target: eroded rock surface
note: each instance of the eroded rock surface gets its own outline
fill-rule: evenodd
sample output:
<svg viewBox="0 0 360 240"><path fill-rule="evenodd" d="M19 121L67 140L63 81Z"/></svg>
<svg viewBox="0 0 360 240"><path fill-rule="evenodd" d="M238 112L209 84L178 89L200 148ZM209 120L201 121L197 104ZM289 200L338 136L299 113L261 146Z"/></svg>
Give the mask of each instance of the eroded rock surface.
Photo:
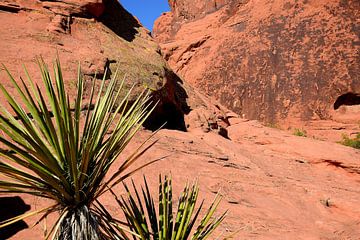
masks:
<svg viewBox="0 0 360 240"><path fill-rule="evenodd" d="M130 83L137 83L135 92L146 85L154 90L154 98L160 100L159 107L149 124L154 127L167 118L174 128L188 128L187 132L163 129L154 138L160 140L139 160L143 163L165 156L169 157L148 167L134 175L135 184L141 182L145 173L152 192L157 195L158 174L172 174L173 192L177 197L186 182L198 178L200 187L200 199L205 199L205 210L219 190L224 197L219 209L219 213L229 210L228 216L211 239L323 239L327 240L344 239L357 240L360 235L360 189L360 151L333 143L295 136L275 128L266 127L257 121L247 120L228 110L219 103L208 98L204 93L221 92L226 98L219 97L222 103L232 107L235 102L245 98L240 113L256 116L262 112L266 118L268 93L262 90L272 87L280 99L275 98L273 107L276 111L281 106L275 104L284 96L294 95L296 101L297 93L286 93L285 89L294 90L283 83L287 78L280 74L286 48L274 51L279 56L272 66L270 57L274 50L267 31L271 11L273 19L278 19L284 7L292 14L297 8L292 2L284 6L281 1L269 1L265 8L256 7L264 1L170 1L174 13L163 14L161 24L167 23L165 27L157 26L156 37L161 40L163 52L171 65L190 82L200 87L199 91L182 82L161 58L160 50L143 27L114 0L100 1L30 1L24 0L8 1L0 0L0 31L2 38L0 42L0 61L6 64L16 77L24 75L20 67L22 63L26 64L35 82L40 80L33 55L42 55L47 62L54 58L57 49L62 61L67 87L71 94L75 87L75 69L80 59L84 74L89 78L103 76L105 67L110 67L109 75L114 73L117 63L121 63L119 77L126 72ZM355 105L348 106L357 95L345 94L337 100L338 111L333 116L353 126L358 113ZM298 1L298 5L304 7L301 17L309 20L308 9L313 9L312 21L318 21L318 15L324 14L324 1ZM125 158L153 133L143 129L114 164L113 172L120 166ZM9 239L39 240L44 237L44 227L41 223L32 228L20 231ZM38 210L53 203L36 197L19 194L25 205L30 205L32 210ZM100 199L114 217L120 217L122 213L109 193ZM303 110L303 104L314 100L305 94L304 99L289 103L288 116L292 114L291 109L298 109L298 116ZM349 68L340 68L351 75L350 67L359 63L350 59L358 53L349 51L339 43L349 57ZM16 91L10 87L5 73L0 71L1 81L16 98ZM358 88L357 78L351 82L344 81L338 84L347 84L349 90L356 92ZM321 99L334 98L325 94L333 89L329 87L319 93L319 106L323 103ZM268 73L273 71L280 76L270 87ZM340 6L334 1L327 1L329 10L338 5L335 11L342 11L346 8ZM32 217L27 219L24 227L33 226L40 218ZM322 120L322 128L337 128L330 120ZM300 84L300 76L292 72L291 84ZM309 77L317 67L310 61L308 66L297 70L310 69ZM260 22L264 23L262 35L257 35L255 27ZM53 214L47 218L48 230L58 215ZM350 10L357 14L356 2L347 1ZM294 40L298 47L294 49L295 53L308 51ZM288 34L281 24L274 33ZM119 186L113 190L119 194L125 194L124 188ZM245 106L253 106L251 101L257 101L258 105L246 112ZM331 64L343 64L342 51L338 60ZM325 85L326 80L312 80L307 81ZM352 35L345 34L342 39L347 43ZM245 90L243 98L237 98L243 86ZM353 117L344 119L344 113L351 112ZM326 61L330 61L331 49L327 53ZM237 53L246 47L244 56ZM259 69L259 61L263 61L263 70ZM275 38L280 42L285 41L281 36ZM289 62L289 70L296 66ZM311 27L310 21L303 29ZM338 49L335 41L334 52ZM254 73L259 70L259 77Z"/></svg>
<svg viewBox="0 0 360 240"><path fill-rule="evenodd" d="M265 127L259 122L234 117L229 119L231 125L227 127L229 139L224 138L213 132L204 133L200 127L187 132L168 130L162 130L154 137L160 141L142 157L141 164L160 157L168 156L167 158L147 167L134 175L135 183L140 185L144 173L155 197L158 190L158 174L172 174L173 190L174 196L178 196L187 181L192 181L197 178L200 186L199 205L201 199L205 199L205 209L209 205L219 190L223 197L217 215L227 210L228 214L224 222L209 239L264 239L268 240L281 239L303 240L314 239L332 240L341 239L358 240L360 233L360 192L359 188L360 174L360 151L337 144L292 135L277 129ZM35 240L42 237L42 224L34 228L22 230L10 239L22 239ZM116 218L121 216L121 212L110 193L100 199ZM128 155L152 133L148 131L141 131L123 154ZM38 198L21 195L26 204L31 204L33 211L51 204ZM126 194L125 190L120 186L113 190L119 194ZM123 155L115 164L113 169L117 169L122 163ZM36 222L37 218L27 219L29 227ZM49 225L56 218L55 214L47 220Z"/></svg>
<svg viewBox="0 0 360 240"><path fill-rule="evenodd" d="M161 44L162 50L171 67L188 82L210 95L215 96L223 104L237 113L251 119L256 119L268 122L323 120L336 120L357 122L360 118L359 108L354 107L359 105L359 98L353 98L348 101L340 101L343 95L359 96L360 90L360 80L359 76L360 62L360 2L355 0L344 1L338 0L307 0L301 1L271 0L266 2L258 0L210 0L206 1L170 0L171 12L164 13L154 24L154 36Z"/></svg>
<svg viewBox="0 0 360 240"><path fill-rule="evenodd" d="M12 1L0 0L0 20L1 24L0 31L1 38L0 43L0 62L6 65L16 78L26 76L21 66L25 64L34 81L40 81L40 75L35 58L41 56L50 65L58 53L61 61L67 86L69 91L74 91L76 84L76 74L78 62L81 63L82 71L88 80L96 77L100 81L103 77L107 67L106 80L115 73L118 66L118 79L126 78L127 89L135 85L133 93L134 97L146 87L152 89L155 102L159 100L155 120L149 123L149 127L155 128L167 121L170 128L185 129L183 115L189 111L186 102L186 96L180 79L168 66L161 55L159 46L151 37L148 30L143 27L138 20L124 9L117 0L66 0L62 1L38 0L18 0ZM0 82L6 86L12 88L4 71L0 71ZM168 118L175 114L175 118Z"/></svg>

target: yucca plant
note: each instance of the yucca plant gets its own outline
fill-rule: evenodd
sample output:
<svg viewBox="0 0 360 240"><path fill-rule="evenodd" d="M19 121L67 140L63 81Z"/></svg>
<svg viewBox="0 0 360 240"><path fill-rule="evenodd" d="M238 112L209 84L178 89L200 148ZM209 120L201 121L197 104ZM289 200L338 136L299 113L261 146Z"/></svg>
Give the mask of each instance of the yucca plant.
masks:
<svg viewBox="0 0 360 240"><path fill-rule="evenodd" d="M155 205L154 200L151 194L145 176L144 181L145 188L141 187L141 193L137 188L132 180L133 191L131 192L127 185L123 184L128 195L119 197L112 191L111 191L119 205L123 211L127 221L127 224L132 232L132 239L151 240L184 240L188 239L197 240L201 240L206 239L223 220L226 216L226 212L215 218L212 218L222 198L218 194L202 219L198 219L203 203L195 210L199 189L197 182L192 185L186 184L178 200L177 214L173 215L173 203L171 178L165 176L164 180L160 175L159 182L159 200L158 211L155 210ZM119 237L114 237L117 239L129 239L129 233L127 233L121 228L117 227ZM200 220L196 228L192 231L197 221ZM110 216L109 222L116 222ZM116 226L120 226L120 224L113 224Z"/></svg>
<svg viewBox="0 0 360 240"><path fill-rule="evenodd" d="M4 106L0 106L0 127L1 132L0 139L2 146L0 150L0 193L24 193L54 200L54 204L48 207L10 219L0 224L0 228L6 226L30 216L41 213L39 222L52 212L59 212L60 216L47 235L57 239L87 239L92 240L103 239L102 231L99 226L102 217L96 209L96 199L110 188L114 186L143 166L130 170L129 168L153 143L146 147L142 144L130 157L124 159L120 165L111 176L105 177L110 168L153 109L149 100L149 93L145 90L135 101L129 102L130 91L124 91L124 80L120 84L116 81L117 73L108 81L103 78L100 89L96 90L95 77L92 83L91 93L87 102L88 107L82 114L84 84L82 74L79 66L77 78L77 92L73 107L65 88L60 63L57 59L54 65L54 76L50 74L47 66L41 58L38 62L45 91L41 91L39 87L34 84L25 68L27 80L16 81L4 66L11 82L19 95L19 100L14 98L1 83L0 88L12 110L7 110Z"/></svg>

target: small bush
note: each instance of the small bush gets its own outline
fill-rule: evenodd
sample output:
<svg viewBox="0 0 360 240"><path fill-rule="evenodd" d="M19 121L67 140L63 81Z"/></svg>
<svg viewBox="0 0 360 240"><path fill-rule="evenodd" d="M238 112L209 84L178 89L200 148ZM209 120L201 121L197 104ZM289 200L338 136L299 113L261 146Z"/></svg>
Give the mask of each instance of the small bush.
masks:
<svg viewBox="0 0 360 240"><path fill-rule="evenodd" d="M279 124L275 123L266 123L265 126L270 128L279 129L281 130L282 129Z"/></svg>
<svg viewBox="0 0 360 240"><path fill-rule="evenodd" d="M358 149L360 149L360 133L357 133L356 137L352 139L348 135L344 134L342 136L343 139L342 140L340 143L346 146L352 147Z"/></svg>
<svg viewBox="0 0 360 240"><path fill-rule="evenodd" d="M307 133L306 130L302 129L300 129L296 128L293 134L296 136L305 137L307 137Z"/></svg>

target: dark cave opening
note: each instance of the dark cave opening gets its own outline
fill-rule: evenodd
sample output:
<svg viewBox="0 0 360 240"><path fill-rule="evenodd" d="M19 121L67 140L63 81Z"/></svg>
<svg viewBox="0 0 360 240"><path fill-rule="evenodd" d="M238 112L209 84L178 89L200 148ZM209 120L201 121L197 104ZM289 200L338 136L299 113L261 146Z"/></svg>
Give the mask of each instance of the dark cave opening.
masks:
<svg viewBox="0 0 360 240"><path fill-rule="evenodd" d="M356 105L360 105L360 94L351 92L350 92L343 94L338 97L335 102L333 106L335 110L336 110L342 106L344 105L349 106Z"/></svg>
<svg viewBox="0 0 360 240"><path fill-rule="evenodd" d="M162 128L175 130L186 131L186 127L185 123L184 114L177 106L170 102L167 102L162 104L155 109L143 125L145 128L150 130L155 131L158 129L162 126L164 126Z"/></svg>
<svg viewBox="0 0 360 240"><path fill-rule="evenodd" d="M159 129L161 127L166 129L177 130L186 132L187 130L185 120L185 116L192 110L188 104L188 95L185 89L182 84L182 80L172 71L166 68L165 69L165 76L167 80L166 85L159 90L152 93L152 103L158 102L157 106L149 117L143 125L147 129L154 131Z"/></svg>

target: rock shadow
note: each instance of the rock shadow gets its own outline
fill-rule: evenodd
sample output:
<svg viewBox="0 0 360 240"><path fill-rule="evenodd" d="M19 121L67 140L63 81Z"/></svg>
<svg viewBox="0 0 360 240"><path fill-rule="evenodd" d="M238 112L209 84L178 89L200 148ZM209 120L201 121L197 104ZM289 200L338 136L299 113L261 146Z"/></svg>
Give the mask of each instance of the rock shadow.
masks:
<svg viewBox="0 0 360 240"><path fill-rule="evenodd" d="M343 94L338 97L335 102L333 108L334 106L334 110L336 110L341 107L339 106L345 105L349 106L356 105L360 105L360 94L356 93L349 92L344 94Z"/></svg>
<svg viewBox="0 0 360 240"><path fill-rule="evenodd" d="M165 69L165 74L167 81L166 86L159 91L154 92L152 95L152 100L155 102L159 101L157 106L153 112L144 124L145 128L153 131L159 129L162 125L163 128L183 131L187 132L185 121L185 115L189 113L191 109L187 102L188 96L186 91L182 85L182 80L172 71L168 69Z"/></svg>
<svg viewBox="0 0 360 240"><path fill-rule="evenodd" d="M136 18L129 13L117 0L105 0L105 11L98 20L101 22L119 36L129 42L133 40L138 32L137 28L141 26Z"/></svg>
<svg viewBox="0 0 360 240"><path fill-rule="evenodd" d="M30 210L30 206L26 204L25 203L19 196L15 196L13 197L0 197L0 222L17 216L23 214L29 210ZM0 229L0 239L8 239L14 235L18 232L24 229L28 228L28 226L23 220L17 222L6 227Z"/></svg>

